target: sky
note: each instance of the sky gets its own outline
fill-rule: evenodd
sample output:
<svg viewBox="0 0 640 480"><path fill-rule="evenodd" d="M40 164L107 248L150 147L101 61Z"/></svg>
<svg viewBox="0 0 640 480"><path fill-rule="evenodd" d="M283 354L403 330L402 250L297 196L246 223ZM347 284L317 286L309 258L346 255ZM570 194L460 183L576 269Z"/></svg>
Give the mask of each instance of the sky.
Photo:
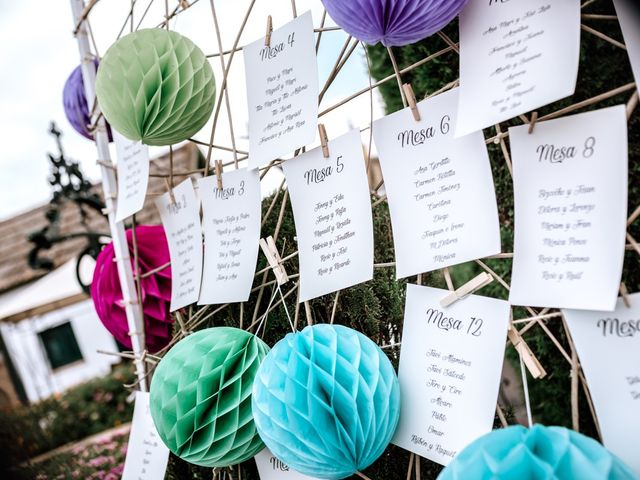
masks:
<svg viewBox="0 0 640 480"><path fill-rule="evenodd" d="M48 201L50 197L48 152L57 153L55 142L48 132L50 122L55 121L63 133L62 140L66 155L80 162L85 173L93 180L99 180L95 145L75 132L65 118L62 103L62 90L67 77L79 62L77 43L72 35L73 25L70 3L65 1L22 0L18 2L0 0L0 70L3 74L0 84L0 140L2 147L0 158L0 221ZM219 52L209 1L201 0L171 22L170 28L190 38L207 54ZM89 17L100 56L115 41L130 8L130 0L104 0L97 3ZM243 59L240 51L235 55L229 76L229 90L236 141L240 149L248 149L247 130L247 111ZM363 49L358 47L325 96L321 110L367 86L369 81ZM272 15L274 28L280 27L293 18L290 0L257 0L240 42L242 46L265 35L267 15ZM367 126L372 115L369 95L365 94L322 118L331 139L356 126ZM216 0L216 11L221 30L223 49L230 49L251 0ZM347 37L341 32L324 32L318 56L321 89ZM164 0L154 0L139 28L155 27L163 20ZM296 0L298 15L311 9L315 25L319 26L323 11L320 0ZM214 143L231 146L227 115L223 105ZM136 26L149 2L139 0L133 15ZM376 91L373 100L373 119L382 116L381 101ZM210 59L219 86L222 79L219 57ZM209 122L195 138L208 142L211 126ZM151 157L164 153L163 148L151 148ZM271 188L277 182L271 177L264 188ZM177 0L169 0L170 9L177 5ZM216 158L231 158L216 151ZM333 25L329 18L327 25Z"/></svg>

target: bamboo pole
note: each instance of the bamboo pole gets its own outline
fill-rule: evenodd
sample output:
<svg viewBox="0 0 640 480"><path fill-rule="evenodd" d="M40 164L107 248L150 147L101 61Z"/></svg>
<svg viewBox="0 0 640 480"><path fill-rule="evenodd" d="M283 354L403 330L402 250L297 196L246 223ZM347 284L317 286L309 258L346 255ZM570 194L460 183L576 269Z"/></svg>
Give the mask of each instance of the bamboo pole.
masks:
<svg viewBox="0 0 640 480"><path fill-rule="evenodd" d="M114 249L117 268L123 296L123 300L135 357L134 363L141 390L147 391L145 364L142 357L145 347L144 327L142 309L138 300L124 226L123 222L115 222L117 185L114 170L111 165L108 136L105 119L101 117L97 122L94 135L102 177L102 185L106 206L106 210ZM96 70L90 46L84 14L84 0L71 0L71 5L74 25L77 25L75 34L79 51L86 99L90 103L95 101L95 86ZM92 109L98 114L99 107ZM93 106L89 105L90 112Z"/></svg>

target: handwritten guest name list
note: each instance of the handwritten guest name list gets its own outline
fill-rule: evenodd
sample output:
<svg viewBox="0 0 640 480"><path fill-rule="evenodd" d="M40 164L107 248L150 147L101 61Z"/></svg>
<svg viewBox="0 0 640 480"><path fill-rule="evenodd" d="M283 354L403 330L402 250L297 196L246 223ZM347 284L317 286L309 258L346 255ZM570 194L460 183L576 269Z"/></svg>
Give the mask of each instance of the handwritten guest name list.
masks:
<svg viewBox="0 0 640 480"><path fill-rule="evenodd" d="M400 278L499 253L501 248L499 224L493 180L488 156L482 131L457 139L453 135L458 96L458 88L419 103L418 108L422 113L420 122L415 121L409 109L402 110L376 121L373 126L373 135L379 154L391 216L396 258L396 276Z"/></svg>
<svg viewBox="0 0 640 480"><path fill-rule="evenodd" d="M446 466L457 453L474 440L492 429L503 361L504 346L509 322L510 308L508 302L472 295L445 309L440 306L440 301L450 291L408 284L407 289L404 323L398 376L401 390L401 414L398 428L392 441L396 445Z"/></svg>
<svg viewBox="0 0 640 480"><path fill-rule="evenodd" d="M319 89L318 84L318 70L315 51L314 32L311 12L307 12L281 28L272 32L270 46L265 46L264 37L244 47L244 52L249 118L249 168L256 168L303 145L310 143L314 140L317 123Z"/></svg>
<svg viewBox="0 0 640 480"><path fill-rule="evenodd" d="M580 0L470 0L460 16L460 102L456 127L456 136L462 136L493 125L570 95L574 92L578 70L580 34Z"/></svg>
<svg viewBox="0 0 640 480"><path fill-rule="evenodd" d="M589 311L563 310L567 325L576 347L580 362L587 380L602 434L602 439L605 447L625 461L640 478L640 456L637 451L640 440L640 293L629 295L630 308L626 307L622 299L617 300L615 311L608 313Z"/></svg>
<svg viewBox="0 0 640 480"><path fill-rule="evenodd" d="M261 480L280 480L284 479L289 480L314 480L314 477L310 477L293 470L286 464L273 455L266 447L254 457L257 465L259 476Z"/></svg>
<svg viewBox="0 0 640 480"><path fill-rule="evenodd" d="M300 302L305 301L373 279L373 233L371 207L368 184L359 131L353 130L348 133L329 142L330 158L324 158L320 147L283 163L283 169L291 197L299 250L300 272Z"/></svg>
<svg viewBox="0 0 640 480"><path fill-rule="evenodd" d="M143 206L147 190L149 174L149 158L148 147L139 141L131 141L113 129L112 133L116 147L118 184L117 201L116 221L122 221L141 210Z"/></svg>
<svg viewBox="0 0 640 480"><path fill-rule="evenodd" d="M199 193L203 208L203 226L205 241L203 278L199 304L212 304L248 301L254 276L257 259L260 234L261 208L260 180L258 171L242 169L223 173L223 190L218 189L216 176L199 179Z"/></svg>
<svg viewBox="0 0 640 480"><path fill-rule="evenodd" d="M625 240L627 201L627 132L625 106L618 106L539 123L530 136L526 125L509 129L513 159L515 214L514 258L510 297L511 304L610 311L614 308L622 270Z"/></svg>
<svg viewBox="0 0 640 480"><path fill-rule="evenodd" d="M149 393L136 391L134 411L124 468L122 476L122 480L154 480L164 478L169 456L169 451L160 438L156 429L150 413L149 400Z"/></svg>
<svg viewBox="0 0 640 480"><path fill-rule="evenodd" d="M199 212L199 203L196 197L191 178L188 178L173 189L174 203L169 192L156 199L156 207L158 208L168 243L171 262L172 278L172 292L170 310L174 311L185 306L197 302L199 295L202 270L202 236Z"/></svg>

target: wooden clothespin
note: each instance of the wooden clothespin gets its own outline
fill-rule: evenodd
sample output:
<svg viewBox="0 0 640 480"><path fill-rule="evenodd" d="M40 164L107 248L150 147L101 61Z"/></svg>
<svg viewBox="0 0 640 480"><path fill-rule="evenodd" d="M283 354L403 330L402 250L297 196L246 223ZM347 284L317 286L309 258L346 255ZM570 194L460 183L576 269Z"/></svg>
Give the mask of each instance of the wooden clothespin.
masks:
<svg viewBox="0 0 640 480"><path fill-rule="evenodd" d="M321 145L322 150L324 159L325 158L329 158L330 154L328 144L328 138L326 130L324 124L318 124L318 128Z"/></svg>
<svg viewBox="0 0 640 480"><path fill-rule="evenodd" d="M414 118L417 122L421 121L421 117L418 109L415 94L410 83L405 83L402 87L408 104L410 108Z"/></svg>
<svg viewBox="0 0 640 480"><path fill-rule="evenodd" d="M271 42L271 38L273 30L272 17L271 15L268 15L267 20L267 25L265 39L265 46L269 47Z"/></svg>
<svg viewBox="0 0 640 480"><path fill-rule="evenodd" d="M269 236L270 237L260 239L259 244L266 258L276 277L276 280L280 286L290 280L283 265L282 260L277 250L273 237Z"/></svg>
<svg viewBox="0 0 640 480"><path fill-rule="evenodd" d="M215 163L215 173L217 180L217 186L218 190L223 190L223 186L222 177L223 167L222 160L216 160Z"/></svg>
<svg viewBox="0 0 640 480"><path fill-rule="evenodd" d="M447 307L473 293L485 286L493 282L493 277L487 273L485 271L445 297L440 301L441 307Z"/></svg>
<svg viewBox="0 0 640 480"><path fill-rule="evenodd" d="M508 337L511 342L523 361L533 378L538 379L544 378L546 376L546 372L529 347L513 324L511 324L508 331Z"/></svg>
<svg viewBox="0 0 640 480"><path fill-rule="evenodd" d="M620 287L620 294L622 298L624 304L627 308L631 308L631 306L629 298L629 294L626 286L624 282L621 282Z"/></svg>
<svg viewBox="0 0 640 480"><path fill-rule="evenodd" d="M172 186L169 180L169 178L165 177L165 182L167 186L168 192L170 196L171 204L174 205L176 204L176 201Z"/></svg>
<svg viewBox="0 0 640 480"><path fill-rule="evenodd" d="M537 122L538 118L538 113L539 112L535 111L531 114L531 118L529 123L528 134L532 134L534 130L536 122Z"/></svg>

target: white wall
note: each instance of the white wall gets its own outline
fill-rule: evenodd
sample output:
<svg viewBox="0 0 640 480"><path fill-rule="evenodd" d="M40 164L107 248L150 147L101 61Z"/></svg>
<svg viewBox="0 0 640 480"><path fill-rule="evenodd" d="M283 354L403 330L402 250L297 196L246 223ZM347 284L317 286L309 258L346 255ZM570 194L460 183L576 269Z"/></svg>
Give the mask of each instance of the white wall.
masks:
<svg viewBox="0 0 640 480"><path fill-rule="evenodd" d="M113 364L119 361L118 357L96 353L98 350L117 351L115 341L98 319L91 300L87 300L41 316L23 320L15 324L0 323L0 328L10 355L23 383L27 396L32 403L95 377L107 374ZM83 358L82 362L74 363L52 371L45 350L37 333L70 321Z"/></svg>

